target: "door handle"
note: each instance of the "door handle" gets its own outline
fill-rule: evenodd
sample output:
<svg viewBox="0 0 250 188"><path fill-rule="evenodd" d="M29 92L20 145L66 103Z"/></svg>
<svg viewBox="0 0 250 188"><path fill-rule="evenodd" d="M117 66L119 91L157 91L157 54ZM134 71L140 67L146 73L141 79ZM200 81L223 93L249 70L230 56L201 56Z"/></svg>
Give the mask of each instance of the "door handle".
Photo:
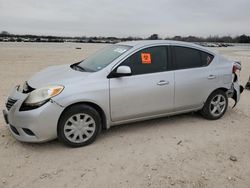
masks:
<svg viewBox="0 0 250 188"><path fill-rule="evenodd" d="M158 82L157 85L159 86L168 85L169 83L169 81L162 80Z"/></svg>
<svg viewBox="0 0 250 188"><path fill-rule="evenodd" d="M211 80L211 79L215 79L217 77L214 75L209 75L207 78Z"/></svg>

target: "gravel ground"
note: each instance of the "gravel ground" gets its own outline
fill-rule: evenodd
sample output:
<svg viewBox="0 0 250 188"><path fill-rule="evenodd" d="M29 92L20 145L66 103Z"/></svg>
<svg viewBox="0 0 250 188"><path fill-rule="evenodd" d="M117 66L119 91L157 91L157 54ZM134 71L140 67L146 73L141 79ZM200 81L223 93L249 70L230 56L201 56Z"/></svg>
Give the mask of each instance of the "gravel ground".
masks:
<svg viewBox="0 0 250 188"><path fill-rule="evenodd" d="M250 97L250 91L244 91L240 102L234 110L229 107L228 111L222 119L215 121L209 121L201 118L199 114L187 114L113 127L109 131L104 131L92 145L86 147L73 149L64 146L56 140L48 143L40 144L27 144L16 141L10 134L4 122L2 114L0 116L0 187L37 187L115 187L238 187L250 187ZM77 62L103 46L99 44L87 44L65 43L61 44L47 43L0 43L0 108L4 109L4 102L9 92L13 86L26 80L34 73L50 65L63 64ZM229 58L242 61L243 67L240 80L245 84L250 74L250 47L239 47L234 47L215 49Z"/></svg>

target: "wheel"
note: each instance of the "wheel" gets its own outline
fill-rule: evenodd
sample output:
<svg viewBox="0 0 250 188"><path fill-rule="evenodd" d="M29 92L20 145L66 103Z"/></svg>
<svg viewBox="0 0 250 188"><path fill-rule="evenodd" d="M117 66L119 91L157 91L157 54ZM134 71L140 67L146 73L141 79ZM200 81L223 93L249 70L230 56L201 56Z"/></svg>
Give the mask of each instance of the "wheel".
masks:
<svg viewBox="0 0 250 188"><path fill-rule="evenodd" d="M225 113L227 109L228 105L228 98L225 92L221 90L216 90L209 96L205 104L204 105L203 109L201 111L202 116L206 118L206 119L215 120L216 120L222 117Z"/></svg>
<svg viewBox="0 0 250 188"><path fill-rule="evenodd" d="M96 138L101 129L101 119L99 113L93 108L87 105L74 105L76 106L69 107L60 117L57 129L58 135L58 139L65 144L72 147L78 147L85 146L92 143Z"/></svg>

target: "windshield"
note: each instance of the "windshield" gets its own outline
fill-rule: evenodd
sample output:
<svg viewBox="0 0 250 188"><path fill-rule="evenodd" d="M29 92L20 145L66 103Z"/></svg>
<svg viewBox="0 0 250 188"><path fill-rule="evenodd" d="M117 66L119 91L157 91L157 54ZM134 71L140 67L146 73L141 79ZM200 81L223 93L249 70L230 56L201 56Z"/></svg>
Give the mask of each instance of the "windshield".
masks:
<svg viewBox="0 0 250 188"><path fill-rule="evenodd" d="M131 48L130 46L122 45L111 45L102 49L91 56L84 60L78 65L86 71L94 72L98 71L102 69L108 65L113 61L116 59Z"/></svg>

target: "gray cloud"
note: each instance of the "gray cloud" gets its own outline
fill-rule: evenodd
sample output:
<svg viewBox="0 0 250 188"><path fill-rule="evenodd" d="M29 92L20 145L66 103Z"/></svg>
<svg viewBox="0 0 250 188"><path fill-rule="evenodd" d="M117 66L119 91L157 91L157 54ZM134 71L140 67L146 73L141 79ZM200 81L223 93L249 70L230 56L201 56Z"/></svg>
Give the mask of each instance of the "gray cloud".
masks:
<svg viewBox="0 0 250 188"><path fill-rule="evenodd" d="M53 34L53 35L102 36L147 36L153 33L158 33L163 37L167 36L184 35L196 35L200 36L217 35L236 35L244 33L250 34L250 11L248 10L250 6L250 0L244 0L231 1L225 0L128 0L124 1L110 0L100 0L98 1L90 0L5 0L0 0L0 30L6 30L13 33Z"/></svg>

